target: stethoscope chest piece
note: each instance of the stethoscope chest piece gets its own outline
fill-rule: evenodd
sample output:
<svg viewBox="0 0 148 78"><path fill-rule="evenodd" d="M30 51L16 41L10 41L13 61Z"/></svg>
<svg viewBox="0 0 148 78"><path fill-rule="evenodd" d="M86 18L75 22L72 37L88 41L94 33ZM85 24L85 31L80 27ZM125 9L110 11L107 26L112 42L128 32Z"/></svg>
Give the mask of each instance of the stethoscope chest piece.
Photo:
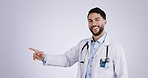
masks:
<svg viewBox="0 0 148 78"><path fill-rule="evenodd" d="M110 60L108 56L108 46L107 44L106 53L106 57L104 61L101 59L100 60L100 67L105 68L106 64L110 62Z"/></svg>
<svg viewBox="0 0 148 78"><path fill-rule="evenodd" d="M100 61L100 67L105 68L106 64L110 62L110 60L107 56L104 62L101 58Z"/></svg>

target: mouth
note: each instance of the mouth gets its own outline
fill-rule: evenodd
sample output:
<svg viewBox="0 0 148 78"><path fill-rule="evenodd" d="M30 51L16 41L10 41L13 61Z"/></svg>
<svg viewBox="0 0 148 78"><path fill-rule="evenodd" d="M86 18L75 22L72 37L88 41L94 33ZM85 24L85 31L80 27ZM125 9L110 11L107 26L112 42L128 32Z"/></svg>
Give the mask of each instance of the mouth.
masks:
<svg viewBox="0 0 148 78"><path fill-rule="evenodd" d="M94 31L95 31L100 28L98 26L94 26L90 28Z"/></svg>
<svg viewBox="0 0 148 78"><path fill-rule="evenodd" d="M98 29L98 28L99 27L96 26L92 27L93 30Z"/></svg>
<svg viewBox="0 0 148 78"><path fill-rule="evenodd" d="M94 36L98 36L99 35L103 32L104 28L102 25L102 27L100 26L92 26L90 29L90 30Z"/></svg>

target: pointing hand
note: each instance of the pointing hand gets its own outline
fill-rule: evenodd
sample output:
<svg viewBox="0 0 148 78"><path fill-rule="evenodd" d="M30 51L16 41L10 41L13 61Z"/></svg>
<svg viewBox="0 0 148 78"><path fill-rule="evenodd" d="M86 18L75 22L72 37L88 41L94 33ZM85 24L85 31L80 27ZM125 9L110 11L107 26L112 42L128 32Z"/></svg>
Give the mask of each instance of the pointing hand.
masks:
<svg viewBox="0 0 148 78"><path fill-rule="evenodd" d="M29 48L30 51L31 49L34 53L33 54L33 59L36 60L36 59L41 61L42 60L44 59L45 55L43 52L43 51L38 50L33 48Z"/></svg>

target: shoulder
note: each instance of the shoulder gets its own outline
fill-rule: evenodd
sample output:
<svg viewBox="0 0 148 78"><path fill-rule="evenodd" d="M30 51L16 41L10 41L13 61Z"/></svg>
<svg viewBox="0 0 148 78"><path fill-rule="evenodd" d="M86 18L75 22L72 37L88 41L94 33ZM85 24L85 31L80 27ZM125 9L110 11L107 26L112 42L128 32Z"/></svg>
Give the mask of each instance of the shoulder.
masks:
<svg viewBox="0 0 148 78"><path fill-rule="evenodd" d="M80 41L78 45L80 47L84 46L86 43L90 41L90 38L86 38L81 40Z"/></svg>
<svg viewBox="0 0 148 78"><path fill-rule="evenodd" d="M110 45L111 53L112 53L117 57L119 57L124 54L124 50L122 46L118 41L112 40L111 39Z"/></svg>
<svg viewBox="0 0 148 78"><path fill-rule="evenodd" d="M118 41L112 40L111 39L110 44L111 46L115 48L119 48L120 47L121 49L122 46Z"/></svg>
<svg viewBox="0 0 148 78"><path fill-rule="evenodd" d="M89 38L84 38L86 39L82 39L80 42L80 43L84 43L89 41L91 39Z"/></svg>
<svg viewBox="0 0 148 78"><path fill-rule="evenodd" d="M115 40L111 40L110 42L110 46L113 51L118 52L119 52L119 53L123 51L123 47L122 46L119 42Z"/></svg>

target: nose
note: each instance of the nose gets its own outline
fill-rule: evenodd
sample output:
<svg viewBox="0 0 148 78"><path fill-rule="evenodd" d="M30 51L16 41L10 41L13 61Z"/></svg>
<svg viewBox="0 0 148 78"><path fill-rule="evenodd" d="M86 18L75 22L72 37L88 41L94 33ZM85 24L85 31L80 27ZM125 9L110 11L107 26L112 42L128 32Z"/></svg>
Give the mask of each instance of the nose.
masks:
<svg viewBox="0 0 148 78"><path fill-rule="evenodd" d="M92 26L96 26L96 22L94 20L92 23Z"/></svg>

